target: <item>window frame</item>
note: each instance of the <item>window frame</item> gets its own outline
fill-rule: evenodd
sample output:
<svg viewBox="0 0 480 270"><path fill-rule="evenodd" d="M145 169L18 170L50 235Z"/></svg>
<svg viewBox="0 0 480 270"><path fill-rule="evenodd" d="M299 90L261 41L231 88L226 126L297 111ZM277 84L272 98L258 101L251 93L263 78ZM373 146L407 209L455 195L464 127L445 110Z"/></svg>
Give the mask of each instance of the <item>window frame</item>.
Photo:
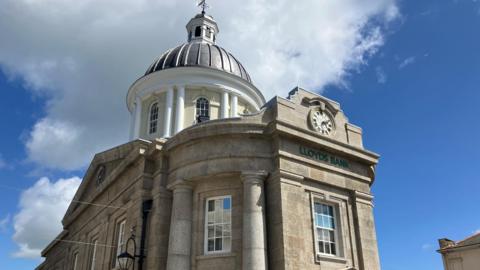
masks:
<svg viewBox="0 0 480 270"><path fill-rule="evenodd" d="M115 252L114 253L114 268L118 268L118 263L117 257L122 251L122 247L124 247L126 243L125 235L126 223L126 219L123 219L116 223L116 244L117 248ZM123 243L120 243L120 240L123 240ZM122 224L123 226L123 232L122 229ZM122 232L122 235L119 234ZM122 237L122 238L119 237L123 236Z"/></svg>
<svg viewBox="0 0 480 270"><path fill-rule="evenodd" d="M77 251L76 250L73 254L73 265L72 269L75 270L77 270L78 266L78 260L79 252Z"/></svg>
<svg viewBox="0 0 480 270"><path fill-rule="evenodd" d="M219 196L209 197L205 198L204 217L204 254L206 255L225 254L231 253L232 249L232 238L233 240L232 233L232 215L233 205L232 196L230 195L222 195L224 196ZM221 199L226 199L226 198L230 199L230 218L229 223L221 223L222 225L225 224L229 224L230 226L230 245L228 249L225 249L222 245L222 249L223 250L217 250L209 251L208 248L208 239L209 241L208 232L208 207L209 201L215 201ZM222 244L223 245L225 237L223 235L223 229L222 231ZM216 224L214 220L213 226L214 226L219 223L217 223Z"/></svg>
<svg viewBox="0 0 480 270"><path fill-rule="evenodd" d="M319 262L321 258L334 258L343 259L343 247L341 223L340 206L337 202L333 202L326 199L325 195L321 195L311 194L311 211L312 223L313 237L315 256L315 261ZM317 230L315 215L315 203L326 205L332 207L334 223L334 234L335 254L324 253L320 252L319 247L319 236Z"/></svg>
<svg viewBox="0 0 480 270"><path fill-rule="evenodd" d="M158 124L159 116L159 112L160 110L158 101L154 101L150 106L148 112L148 129L147 131L149 135L154 134L156 134L159 130ZM156 107L156 119L154 120L152 120L152 110L154 107L155 105ZM152 133L152 129L153 125L151 124L155 124L155 129Z"/></svg>
<svg viewBox="0 0 480 270"><path fill-rule="evenodd" d="M209 99L205 96L199 96L194 99L194 119L195 123L199 123L197 119L198 115L197 113L198 111L197 105L199 100L201 99L205 99L207 102L207 106L208 106L207 110L208 116L207 114L208 120L211 120L211 103L210 99Z"/></svg>
<svg viewBox="0 0 480 270"><path fill-rule="evenodd" d="M90 258L90 270L95 270L96 262L97 250L98 242L98 238L93 238L92 241L93 247Z"/></svg>

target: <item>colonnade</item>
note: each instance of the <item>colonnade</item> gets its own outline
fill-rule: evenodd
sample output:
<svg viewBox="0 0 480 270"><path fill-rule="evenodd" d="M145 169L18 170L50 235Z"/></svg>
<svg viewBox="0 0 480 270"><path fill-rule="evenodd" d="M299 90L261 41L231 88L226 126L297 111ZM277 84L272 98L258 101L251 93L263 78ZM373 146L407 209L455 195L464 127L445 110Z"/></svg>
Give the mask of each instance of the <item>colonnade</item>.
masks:
<svg viewBox="0 0 480 270"><path fill-rule="evenodd" d="M261 171L255 171L251 172L242 172L241 177L243 186L242 245L242 270L267 270L266 232L265 213L265 197L264 182L268 173ZM167 266L167 270L191 270L192 244L193 188L187 181L179 180L168 186L173 192L173 199L168 251Z"/></svg>
<svg viewBox="0 0 480 270"><path fill-rule="evenodd" d="M166 100L163 115L163 137L168 138L181 131L184 127L185 99L185 85L180 85L178 86L169 86L166 91ZM230 93L230 92L222 88L221 97L221 101L220 118L237 117L238 115L238 96ZM135 102L132 117L131 131L130 135L131 139L135 139L140 138L141 134L142 112L143 101L141 97L137 95L135 98ZM174 92L176 90L175 110L173 113L174 97ZM172 128L172 122L174 112L175 113L175 123L173 123L173 131ZM148 121L148 112L144 121Z"/></svg>

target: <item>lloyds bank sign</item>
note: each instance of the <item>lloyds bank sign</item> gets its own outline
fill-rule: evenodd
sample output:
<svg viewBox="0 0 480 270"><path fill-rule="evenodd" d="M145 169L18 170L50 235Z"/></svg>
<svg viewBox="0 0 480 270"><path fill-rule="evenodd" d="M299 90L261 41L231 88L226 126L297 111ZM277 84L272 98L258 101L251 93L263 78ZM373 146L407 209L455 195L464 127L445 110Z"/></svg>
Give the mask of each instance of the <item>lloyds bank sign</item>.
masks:
<svg viewBox="0 0 480 270"><path fill-rule="evenodd" d="M343 168L349 168L349 162L345 160L330 154L317 150L313 149L303 146L299 146L299 151L301 155L306 157L310 159L319 161L326 162L332 165Z"/></svg>

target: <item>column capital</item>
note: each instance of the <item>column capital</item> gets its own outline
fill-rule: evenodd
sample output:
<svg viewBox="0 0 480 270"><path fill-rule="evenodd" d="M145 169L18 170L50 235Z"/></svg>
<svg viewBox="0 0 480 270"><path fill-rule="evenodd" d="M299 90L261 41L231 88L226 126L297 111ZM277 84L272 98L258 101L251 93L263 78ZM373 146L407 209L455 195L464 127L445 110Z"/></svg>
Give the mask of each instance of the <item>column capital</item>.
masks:
<svg viewBox="0 0 480 270"><path fill-rule="evenodd" d="M362 203L368 205L372 207L374 206L373 201L373 195L366 193L358 191L354 191L354 196L355 202Z"/></svg>
<svg viewBox="0 0 480 270"><path fill-rule="evenodd" d="M171 190L175 192L180 191L189 191L193 190L193 184L190 182L183 179L178 179L167 185L167 189Z"/></svg>
<svg viewBox="0 0 480 270"><path fill-rule="evenodd" d="M267 177L268 176L268 172L266 171L260 170L258 171L242 171L240 176L242 181L242 182L251 181L264 181Z"/></svg>

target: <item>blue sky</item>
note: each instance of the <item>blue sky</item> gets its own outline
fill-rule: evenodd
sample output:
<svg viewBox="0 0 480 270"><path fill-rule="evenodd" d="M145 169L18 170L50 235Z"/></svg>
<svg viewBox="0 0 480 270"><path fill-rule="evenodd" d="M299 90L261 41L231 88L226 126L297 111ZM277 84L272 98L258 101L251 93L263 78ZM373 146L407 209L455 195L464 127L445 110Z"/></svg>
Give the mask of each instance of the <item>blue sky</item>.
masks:
<svg viewBox="0 0 480 270"><path fill-rule="evenodd" d="M354 65L338 70L325 70L324 74L344 73L338 78L318 75L321 79L314 81L300 77L287 77L291 82L273 94L284 95L297 84L313 90L322 91L325 96L340 102L351 122L364 128L364 146L382 155L373 189L375 197L375 215L382 268L388 270L404 269L415 270L442 269L441 258L436 251L438 238L447 237L458 241L480 229L480 217L478 213L480 183L477 164L480 160L480 129L478 117L480 113L480 1L459 0L455 1L402 1L393 3L400 10L394 19L379 19L372 15L363 29L371 29L370 24L380 25L382 30L382 44L362 51L365 58ZM50 156L34 152L39 148L44 154L48 148L35 145L35 126L44 119L63 121L74 119L71 123L83 123L80 118L69 110L62 111L56 101L60 100L64 103L81 102L74 98L67 98L70 92L56 91L71 85L57 82L53 75L51 81L40 80L32 75L31 65L15 66L14 59L33 62L46 52L27 47L16 59L14 49L0 46L0 121L3 127L0 134L0 262L2 269L34 269L39 260L15 257L23 240L14 240L16 217L23 208L20 201L22 191L33 187L43 177L48 177L52 183L82 175L89 159L95 152L125 141L127 137L126 113L124 98L129 85L150 63L154 56L143 54L133 68L135 72L127 72L123 66L115 65L116 72L126 79L109 86L118 87L109 105L121 114L120 121L99 116L101 123L112 127L109 132L121 133L109 143L99 143L80 159L56 164L42 161ZM248 51L243 51L229 40L228 31L224 30L223 44L234 52L251 72L252 77L257 76L260 84L275 87L264 82L262 70L253 68L256 62L249 60ZM178 14L178 21L167 26L177 33L176 23L182 32L186 20L195 12L192 7ZM183 32L161 40L167 48L183 41ZM218 9L212 9L221 26L225 24L231 33L236 28L222 21L223 4L217 3ZM108 48L94 42L88 44L112 58L123 50L115 51L108 55ZM323 69L307 59L303 62L291 62ZM100 112L92 105L87 110L77 113ZM11 34L5 24L0 30L1 34ZM139 47L127 46L124 51L134 52ZM47 40L40 42L38 46L50 46ZM165 47L158 47L154 51L161 54ZM91 80L96 84L104 84L103 80ZM34 68L48 68L52 67L47 64ZM33 36L37 32L33 32L21 38ZM346 55L341 61L350 62ZM76 70L82 70L81 62ZM52 73L37 73L47 76ZM114 76L106 80L117 80ZM130 34L135 35L137 27ZM313 55L318 58L327 56Z"/></svg>

